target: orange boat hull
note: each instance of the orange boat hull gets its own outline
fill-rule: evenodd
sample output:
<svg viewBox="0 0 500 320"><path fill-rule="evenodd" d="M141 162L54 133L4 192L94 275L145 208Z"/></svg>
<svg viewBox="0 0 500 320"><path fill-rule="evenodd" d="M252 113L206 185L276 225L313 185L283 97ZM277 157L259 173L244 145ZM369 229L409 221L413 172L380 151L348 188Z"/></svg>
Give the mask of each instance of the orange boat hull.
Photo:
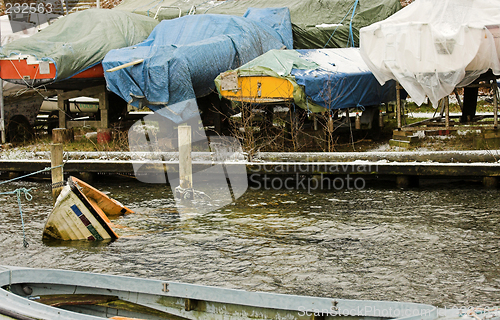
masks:
<svg viewBox="0 0 500 320"><path fill-rule="evenodd" d="M6 59L4 60L0 60L0 78L9 81L17 82L20 80L41 80L44 82L48 80L54 80L56 76L56 69L54 63L49 63L49 73L41 74L39 64L28 64L27 59L13 60ZM104 72L101 64L98 64L71 77L71 79L87 79L104 78Z"/></svg>

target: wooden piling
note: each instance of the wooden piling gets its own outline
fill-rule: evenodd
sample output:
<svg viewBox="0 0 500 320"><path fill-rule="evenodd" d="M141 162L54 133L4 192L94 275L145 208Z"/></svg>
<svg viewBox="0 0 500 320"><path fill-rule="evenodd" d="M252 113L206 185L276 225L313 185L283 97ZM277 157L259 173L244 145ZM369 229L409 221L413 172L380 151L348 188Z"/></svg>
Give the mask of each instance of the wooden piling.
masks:
<svg viewBox="0 0 500 320"><path fill-rule="evenodd" d="M179 156L179 183L181 188L186 189L190 189L193 187L192 182L192 168L191 145L191 126L183 125L178 127L178 134Z"/></svg>
<svg viewBox="0 0 500 320"><path fill-rule="evenodd" d="M490 176L487 176L483 177L483 185L487 188L493 188L493 189L498 187L498 178L496 177Z"/></svg>
<svg viewBox="0 0 500 320"><path fill-rule="evenodd" d="M59 128L54 128L52 131L52 139L53 143L58 144L70 142L74 141L74 132L72 128L71 129Z"/></svg>
<svg viewBox="0 0 500 320"><path fill-rule="evenodd" d="M398 188L402 188L417 187L419 186L419 180L417 176L399 175L396 178L396 183Z"/></svg>
<svg viewBox="0 0 500 320"><path fill-rule="evenodd" d="M63 169L62 165L63 163L63 144L51 144L51 167L53 168L51 171L52 185L52 189L53 203L55 204L57 198L61 192L63 187L64 182Z"/></svg>

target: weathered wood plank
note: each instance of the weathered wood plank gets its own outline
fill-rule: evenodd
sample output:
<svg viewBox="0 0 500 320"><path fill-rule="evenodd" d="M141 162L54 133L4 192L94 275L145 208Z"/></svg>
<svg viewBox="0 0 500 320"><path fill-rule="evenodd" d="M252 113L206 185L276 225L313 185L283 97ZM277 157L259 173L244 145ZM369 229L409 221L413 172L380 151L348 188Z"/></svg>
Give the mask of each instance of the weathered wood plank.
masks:
<svg viewBox="0 0 500 320"><path fill-rule="evenodd" d="M55 307L58 307L72 305L93 305L115 301L119 299L117 296L97 295L93 294L59 294L57 295L43 295L36 301L38 302Z"/></svg>

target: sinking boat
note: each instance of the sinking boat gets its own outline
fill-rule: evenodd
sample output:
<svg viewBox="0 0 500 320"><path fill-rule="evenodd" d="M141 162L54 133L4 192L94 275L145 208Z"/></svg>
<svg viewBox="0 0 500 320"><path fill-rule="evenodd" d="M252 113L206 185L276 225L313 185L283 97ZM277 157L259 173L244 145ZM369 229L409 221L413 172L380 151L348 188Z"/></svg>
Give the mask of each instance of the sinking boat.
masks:
<svg viewBox="0 0 500 320"><path fill-rule="evenodd" d="M64 240L113 240L119 237L113 230L109 217L115 217L124 214L132 213L133 211L86 183L74 177L70 176L67 184L62 190L58 197L53 209L48 218L43 231L43 237Z"/></svg>
<svg viewBox="0 0 500 320"><path fill-rule="evenodd" d="M60 18L44 29L28 38L18 39L7 44L0 48L0 78L15 83L33 87L67 81L73 85L77 84L80 89L86 85L94 86L98 83L104 83L104 75L101 61L109 50L128 46L144 41L159 21L144 16L117 10L95 9L90 9L71 14Z"/></svg>
<svg viewBox="0 0 500 320"><path fill-rule="evenodd" d="M431 320L439 318L438 309L430 305L414 303L375 301L364 301L255 292L179 283L175 282L71 271L0 266L0 313L18 319L132 319L210 319L214 320L231 319L237 320L254 319L290 319L318 319L381 320L386 319ZM447 319L465 319L458 317L458 310L454 310L453 316Z"/></svg>
<svg viewBox="0 0 500 320"><path fill-rule="evenodd" d="M427 95L435 107L438 100L451 94L455 88L469 85L490 69L496 76L500 75L500 2L488 0L459 0L455 1L421 0L414 2L385 20L375 23L360 30L360 48L363 59L381 84L389 80L397 80L417 104L423 104Z"/></svg>

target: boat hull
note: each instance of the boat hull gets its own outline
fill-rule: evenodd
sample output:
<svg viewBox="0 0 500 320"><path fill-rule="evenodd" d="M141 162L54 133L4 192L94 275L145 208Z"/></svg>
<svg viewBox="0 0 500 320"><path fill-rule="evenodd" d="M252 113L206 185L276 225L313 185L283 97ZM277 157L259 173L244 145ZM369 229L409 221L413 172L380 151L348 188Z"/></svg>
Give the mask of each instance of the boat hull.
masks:
<svg viewBox="0 0 500 320"><path fill-rule="evenodd" d="M206 319L216 320L275 319L300 320L320 319L379 320L395 318L410 320L435 320L438 315L437 309L430 305L411 303L379 301L365 301L324 298L245 291L163 281L60 270L36 269L9 267L0 267L0 309L6 309L26 317L32 317L36 315L36 319L94 319L114 317L130 317L142 319ZM7 285L10 292L6 291Z"/></svg>
<svg viewBox="0 0 500 320"><path fill-rule="evenodd" d="M68 184L63 189L57 200L53 210L47 220L43 233L43 238L51 238L63 240L110 240L117 239L118 235L113 231L111 222L108 217L133 212L115 200L108 197L98 190L78 179L74 177L69 177Z"/></svg>
<svg viewBox="0 0 500 320"><path fill-rule="evenodd" d="M43 61L39 61L28 56L22 58L16 59L9 58L0 60L0 78L9 82L19 84L35 87L48 84L67 81L83 83L88 82L104 81L104 72L101 64L100 63L76 74L70 78L65 80L59 79L56 80L56 68L54 62Z"/></svg>

